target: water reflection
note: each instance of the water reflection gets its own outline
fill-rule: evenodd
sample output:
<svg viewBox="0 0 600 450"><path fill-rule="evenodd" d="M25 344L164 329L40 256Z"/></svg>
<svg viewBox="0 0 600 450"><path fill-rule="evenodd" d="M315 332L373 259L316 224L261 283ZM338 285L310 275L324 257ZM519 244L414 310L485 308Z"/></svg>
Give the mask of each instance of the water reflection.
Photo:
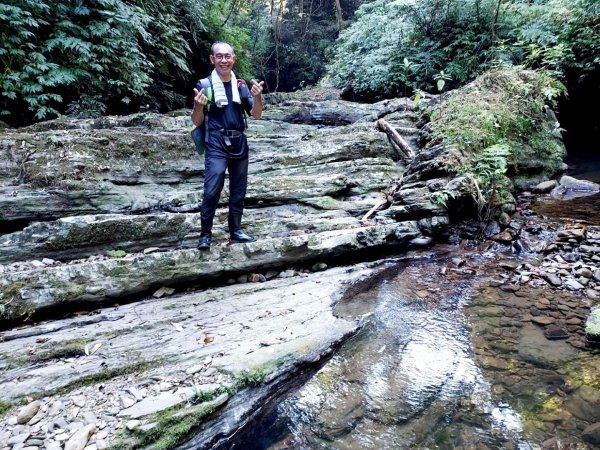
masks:
<svg viewBox="0 0 600 450"><path fill-rule="evenodd" d="M600 223L600 194L594 194L570 199L566 200L553 198L549 196L541 196L533 203L532 207L538 214L555 219L569 222L575 220L596 225Z"/></svg>
<svg viewBox="0 0 600 450"><path fill-rule="evenodd" d="M521 437L522 425L518 414L506 404L495 404L486 381L474 361L468 324L461 309L469 296L470 282L463 277L441 276L439 263L430 262L426 264L407 265L397 276L370 292L371 300L364 294L349 300L338 308L348 318L354 318L353 310L364 314L364 302L368 301L375 308L368 328L346 345L302 388L279 405L271 424L243 443L243 448L296 449L348 449L461 448L531 448Z"/></svg>

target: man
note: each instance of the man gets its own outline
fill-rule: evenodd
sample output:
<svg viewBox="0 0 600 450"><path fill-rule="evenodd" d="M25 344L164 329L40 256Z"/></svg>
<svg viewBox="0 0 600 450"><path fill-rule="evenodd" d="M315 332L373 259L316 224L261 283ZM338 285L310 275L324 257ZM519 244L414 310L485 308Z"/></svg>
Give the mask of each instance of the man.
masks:
<svg viewBox="0 0 600 450"><path fill-rule="evenodd" d="M231 243L255 242L256 238L243 232L241 226L244 199L246 194L248 169L248 144L243 132L245 125L244 110L256 119L261 119L263 107L262 93L264 82L252 82L252 87L249 93L247 85L243 84L238 88L237 78L232 70L236 57L232 47L225 42L218 42L212 45L210 59L215 68L209 78L211 89L209 106L208 92L199 83L194 90L194 108L192 114L192 120L196 126L205 126L207 135L206 142L204 191L201 209L201 233L198 245L198 249L209 249L212 241L212 229L214 217L220 195L224 185L226 168L229 174L229 211L228 222Z"/></svg>

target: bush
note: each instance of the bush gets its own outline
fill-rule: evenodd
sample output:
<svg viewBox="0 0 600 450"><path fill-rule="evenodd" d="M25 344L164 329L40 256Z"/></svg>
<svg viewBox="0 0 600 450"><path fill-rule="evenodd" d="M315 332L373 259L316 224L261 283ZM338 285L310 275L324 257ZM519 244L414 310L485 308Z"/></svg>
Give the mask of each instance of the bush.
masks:
<svg viewBox="0 0 600 450"><path fill-rule="evenodd" d="M447 88L458 87L501 63L554 70L560 78L568 69L581 76L592 74L600 68L600 61L597 50L600 46L600 3L595 0L552 0L545 2L486 0L468 0L457 2L450 0L376 0L360 7L356 14L356 20L340 37L336 45L335 56L328 70L335 85L341 87L351 81L352 91L356 97L370 100L394 96L415 89L436 93L436 81L442 72L447 76ZM407 71L406 60L413 67Z"/></svg>
<svg viewBox="0 0 600 450"><path fill-rule="evenodd" d="M511 192L513 185L510 179L530 170L537 170L539 176L547 178L555 174L561 166L566 152L560 138L559 126L546 105L552 105L556 97L564 93L564 86L548 72L527 70L515 67L507 69L489 71L464 87L449 94L444 100L429 111L431 121L429 125L430 145L442 143L456 146L463 156L461 163L449 170L456 175L467 176L473 183L474 195L481 213L492 214L498 206L513 202Z"/></svg>
<svg viewBox="0 0 600 450"><path fill-rule="evenodd" d="M160 0L5 0L0 6L0 35L3 39L0 55L0 112L10 124L20 125L57 116L66 112L82 117L106 113L130 113L143 108L165 110L184 106L190 77L197 59L193 53L204 43L203 51L208 55L209 42L213 40L231 40L234 45L246 44L248 35L233 23L226 25L225 15L237 8L240 21L245 17L241 9L226 1L214 2L183 0L164 2ZM243 70L248 64L244 55L239 55L239 65Z"/></svg>

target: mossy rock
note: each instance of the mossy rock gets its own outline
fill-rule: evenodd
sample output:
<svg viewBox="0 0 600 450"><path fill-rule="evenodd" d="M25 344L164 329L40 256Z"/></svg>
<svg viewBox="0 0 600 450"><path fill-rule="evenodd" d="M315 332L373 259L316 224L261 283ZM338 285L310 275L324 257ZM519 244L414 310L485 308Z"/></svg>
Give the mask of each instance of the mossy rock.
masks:
<svg viewBox="0 0 600 450"><path fill-rule="evenodd" d="M7 321L12 321L16 319L20 319L27 320L35 311L36 307L34 303L23 299L20 290L25 287L25 283L21 281L15 281L5 285L0 286L0 322Z"/></svg>
<svg viewBox="0 0 600 450"><path fill-rule="evenodd" d="M506 201L510 192L516 189L524 189L548 179L561 170L566 152L555 120L550 120L543 107L548 102L548 93L555 95L565 92L565 87L553 78L549 72L525 70L517 68L489 71L465 86L447 95L441 103L435 105L429 112L431 118L429 147L442 143L447 146L454 145L460 150L462 157L457 164L448 165L448 170L452 175L465 176L472 181L471 186L478 186L476 194L481 207L485 204L494 209Z"/></svg>
<svg viewBox="0 0 600 450"><path fill-rule="evenodd" d="M586 323L585 329L587 341L591 344L589 345L600 346L600 306L592 308L592 309Z"/></svg>

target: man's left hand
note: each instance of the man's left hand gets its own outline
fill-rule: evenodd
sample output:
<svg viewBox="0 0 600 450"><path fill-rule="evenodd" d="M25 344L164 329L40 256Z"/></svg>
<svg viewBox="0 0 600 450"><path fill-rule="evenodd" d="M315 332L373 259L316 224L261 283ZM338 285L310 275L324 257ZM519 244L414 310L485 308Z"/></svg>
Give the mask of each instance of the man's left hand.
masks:
<svg viewBox="0 0 600 450"><path fill-rule="evenodd" d="M254 97L260 97L264 88L264 81L258 82L256 80L252 79L251 81L252 85L251 90L251 95Z"/></svg>

